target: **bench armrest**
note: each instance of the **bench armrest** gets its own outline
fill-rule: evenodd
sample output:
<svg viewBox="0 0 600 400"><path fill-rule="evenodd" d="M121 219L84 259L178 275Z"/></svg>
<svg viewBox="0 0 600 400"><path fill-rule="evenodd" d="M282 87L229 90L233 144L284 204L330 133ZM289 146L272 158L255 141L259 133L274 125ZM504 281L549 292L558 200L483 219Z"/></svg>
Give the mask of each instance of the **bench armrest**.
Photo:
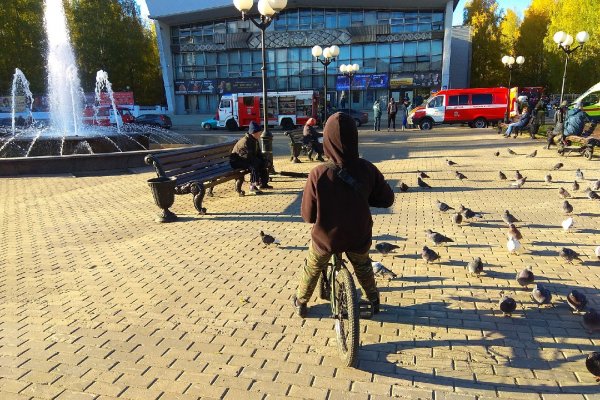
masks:
<svg viewBox="0 0 600 400"><path fill-rule="evenodd" d="M166 174L159 161L151 154L146 156L144 160L147 165L150 165L154 167L156 171L158 177L166 177Z"/></svg>

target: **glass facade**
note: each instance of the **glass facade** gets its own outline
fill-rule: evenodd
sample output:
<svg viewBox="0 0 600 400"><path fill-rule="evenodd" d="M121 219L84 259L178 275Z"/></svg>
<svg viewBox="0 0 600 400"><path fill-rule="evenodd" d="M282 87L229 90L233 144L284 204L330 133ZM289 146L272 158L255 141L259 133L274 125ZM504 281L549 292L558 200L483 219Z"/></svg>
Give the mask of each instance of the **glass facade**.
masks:
<svg viewBox="0 0 600 400"><path fill-rule="evenodd" d="M340 93L336 91L336 80L340 64L359 64L361 74L388 74L391 83L394 75L418 76L439 76L442 66L444 15L443 10L422 10L409 12L350 9L287 9L268 27L268 32L294 32L328 30L345 30L379 25L386 27L386 37L367 42L345 44L333 43L318 43L324 47L331 44L338 44L340 48L339 58L329 66L328 86L331 98L340 98ZM174 81L191 80L261 78L262 61L260 49L233 49L211 48L207 46L230 34L257 33L261 32L249 21L238 19L171 27L171 46L173 55ZM311 56L312 43L306 47L267 48L268 90L322 90L324 82L324 67ZM377 89L371 93L353 94L357 107L368 109L374 98L388 95L388 90ZM212 112L217 100L205 98L190 105L187 98L185 107L192 112ZM415 91L427 92L431 89L439 89L437 81L422 79L419 87L402 86L403 92L394 92L395 88L389 87L391 94Z"/></svg>

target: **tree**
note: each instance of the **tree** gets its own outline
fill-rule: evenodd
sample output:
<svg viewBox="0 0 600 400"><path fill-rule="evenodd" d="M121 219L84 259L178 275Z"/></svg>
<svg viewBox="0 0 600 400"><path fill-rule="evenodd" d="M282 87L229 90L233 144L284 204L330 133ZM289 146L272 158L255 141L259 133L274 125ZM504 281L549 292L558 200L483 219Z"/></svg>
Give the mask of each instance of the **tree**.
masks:
<svg viewBox="0 0 600 400"><path fill-rule="evenodd" d="M565 55L553 41L553 34L559 31L564 31L574 36L579 32L584 30L589 33L590 39L583 48L571 55L568 67L568 72L565 89L565 93L580 93L599 81L600 81L600 64L598 60L600 53L600 17L597 0L560 0L551 14L546 37L544 43L548 56L549 85L555 92L559 92L561 87ZM575 40L574 47L578 45Z"/></svg>
<svg viewBox="0 0 600 400"><path fill-rule="evenodd" d="M9 93L15 68L20 68L25 74L30 82L30 87L34 93L45 93L46 77L43 49L45 48L45 39L43 25L43 5L41 0L13 0L0 2L0 93Z"/></svg>
<svg viewBox="0 0 600 400"><path fill-rule="evenodd" d="M520 31L521 21L514 9L508 9L501 23L500 22L501 40L502 48L506 54L513 55L515 50L515 46L520 36Z"/></svg>
<svg viewBox="0 0 600 400"><path fill-rule="evenodd" d="M544 47L544 41L548 34L548 26L551 14L556 5L556 0L533 0L530 6L525 12L525 16L523 22L520 27L520 34L515 47L515 53L525 57L525 63L520 69L516 75L515 83L520 86L541 86L548 87L549 83L548 78L548 54Z"/></svg>
<svg viewBox="0 0 600 400"><path fill-rule="evenodd" d="M471 26L472 38L472 62L471 77L472 85L476 87L497 86L502 82L504 77L500 58L501 40L500 23L502 19L502 14L499 8L496 0L471 0L465 5L464 24Z"/></svg>

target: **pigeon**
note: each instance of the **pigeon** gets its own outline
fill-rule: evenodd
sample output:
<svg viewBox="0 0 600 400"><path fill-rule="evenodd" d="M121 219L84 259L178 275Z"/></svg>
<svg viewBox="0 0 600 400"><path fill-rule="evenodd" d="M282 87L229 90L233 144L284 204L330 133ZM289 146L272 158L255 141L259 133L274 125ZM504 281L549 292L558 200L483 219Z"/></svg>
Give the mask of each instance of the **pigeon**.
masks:
<svg viewBox="0 0 600 400"><path fill-rule="evenodd" d="M418 176L417 183L418 181L418 186L422 188L431 188L431 186L425 182L419 177Z"/></svg>
<svg viewBox="0 0 600 400"><path fill-rule="evenodd" d="M446 164L449 166L453 166L457 165L457 163L450 160L446 159Z"/></svg>
<svg viewBox="0 0 600 400"><path fill-rule="evenodd" d="M401 181L400 180L399 187L399 188L401 192L405 192L408 191L409 188L408 185Z"/></svg>
<svg viewBox="0 0 600 400"><path fill-rule="evenodd" d="M428 239L432 241L434 245L438 245L444 243L449 243L454 242L453 240L437 232L430 230L432 229L428 229L425 231Z"/></svg>
<svg viewBox="0 0 600 400"><path fill-rule="evenodd" d="M505 174L501 171L500 170L498 175L500 180L507 180L507 178Z"/></svg>
<svg viewBox="0 0 600 400"><path fill-rule="evenodd" d="M388 279L393 279L397 278L397 275L392 271L387 268L380 262L372 262L372 267L374 275L384 277L388 277Z"/></svg>
<svg viewBox="0 0 600 400"><path fill-rule="evenodd" d="M513 238L509 238L508 242L507 243L507 248L510 254L518 254L518 252L521 248L521 244L520 243L517 239Z"/></svg>
<svg viewBox="0 0 600 400"><path fill-rule="evenodd" d="M442 212L445 212L449 210L455 210L447 204L438 200L437 199L436 203L438 210Z"/></svg>
<svg viewBox="0 0 600 400"><path fill-rule="evenodd" d="M280 242L272 236L268 234L266 234L262 231L260 231L260 234L262 242L265 246L269 246L273 244L278 245L280 244Z"/></svg>
<svg viewBox="0 0 600 400"><path fill-rule="evenodd" d="M551 183L553 178L552 177L550 174L546 174L545 177L545 182L547 183Z"/></svg>
<svg viewBox="0 0 600 400"><path fill-rule="evenodd" d="M578 168L576 171L576 179L581 180L579 181L583 181L584 180L584 176L582 171Z"/></svg>
<svg viewBox="0 0 600 400"><path fill-rule="evenodd" d="M563 203L563 212L566 214L571 214L573 211L573 207L566 199Z"/></svg>
<svg viewBox="0 0 600 400"><path fill-rule="evenodd" d="M562 168L565 165L562 163L558 163L554 165L552 169L554 170L558 170Z"/></svg>
<svg viewBox="0 0 600 400"><path fill-rule="evenodd" d="M461 203L459 210L459 211L465 219L469 219L478 218L478 219L483 218L482 214L481 213L477 213L468 208L464 207Z"/></svg>
<svg viewBox="0 0 600 400"><path fill-rule="evenodd" d="M480 257L475 257L474 259L470 261L467 265L467 270L468 270L470 274L479 276L483 271L483 265L482 261Z"/></svg>
<svg viewBox="0 0 600 400"><path fill-rule="evenodd" d="M501 152L497 151L494 153L494 156L499 157L500 153Z"/></svg>
<svg viewBox="0 0 600 400"><path fill-rule="evenodd" d="M585 192L588 198L592 200L596 200L600 199L600 196L595 192L588 188L588 189L585 190Z"/></svg>
<svg viewBox="0 0 600 400"><path fill-rule="evenodd" d="M570 218L565 219L561 224L564 232L568 232L572 228L574 224L574 220L573 217L568 217Z"/></svg>
<svg viewBox="0 0 600 400"><path fill-rule="evenodd" d="M423 179L428 178L430 178L430 176L429 176L424 172L418 170L417 172L419 177Z"/></svg>
<svg viewBox="0 0 600 400"><path fill-rule="evenodd" d="M508 225L509 225L516 222L520 222L518 219L507 210L506 209L502 215L502 217L503 221Z"/></svg>
<svg viewBox="0 0 600 400"><path fill-rule="evenodd" d="M597 330L600 330L600 315L595 309L591 308L584 314L583 319L583 324L590 333Z"/></svg>
<svg viewBox="0 0 600 400"><path fill-rule="evenodd" d="M595 253L596 257L600 260L600 246L597 246L595 249Z"/></svg>
<svg viewBox="0 0 600 400"><path fill-rule="evenodd" d="M460 225L462 223L463 219L463 217L461 213L455 213L453 216L453 222L458 225Z"/></svg>
<svg viewBox="0 0 600 400"><path fill-rule="evenodd" d="M597 179L591 187L592 190L596 191L600 190L600 178L598 181Z"/></svg>
<svg viewBox="0 0 600 400"><path fill-rule="evenodd" d="M523 177L522 179L519 179L512 183L511 182L511 186L518 188L521 188L526 182L527 177Z"/></svg>
<svg viewBox="0 0 600 400"><path fill-rule="evenodd" d="M578 191L580 188L580 186L576 179L572 185L572 190L574 191Z"/></svg>
<svg viewBox="0 0 600 400"><path fill-rule="evenodd" d="M576 290L572 290L568 295L566 299L569 306L570 306L574 313L578 313L584 310L587 305L588 301L586 296L582 293Z"/></svg>
<svg viewBox="0 0 600 400"><path fill-rule="evenodd" d="M534 150L534 151L525 157L529 158L533 158L537 156L537 150Z"/></svg>
<svg viewBox="0 0 600 400"><path fill-rule="evenodd" d="M394 251L394 250L399 248L399 246L386 242L380 242L382 243L377 243L375 247L376 250L383 255L387 255L389 253Z"/></svg>
<svg viewBox="0 0 600 400"><path fill-rule="evenodd" d="M587 356L586 361L586 367L589 372L596 378L596 382L600 382L600 352L592 352Z"/></svg>
<svg viewBox="0 0 600 400"><path fill-rule="evenodd" d="M559 196L564 199L572 197L570 193L565 189L562 187L560 187L559 190Z"/></svg>
<svg viewBox="0 0 600 400"><path fill-rule="evenodd" d="M460 180L467 179L468 179L465 175L457 171L455 173L455 177Z"/></svg>
<svg viewBox="0 0 600 400"><path fill-rule="evenodd" d="M516 279L520 286L526 289L527 289L528 285L534 283L535 277L531 266L528 266L528 267L524 269L516 275Z"/></svg>
<svg viewBox="0 0 600 400"><path fill-rule="evenodd" d="M577 260L580 262L584 262L580 259L580 255L575 251L569 248L564 247L560 250L559 254L564 260L571 264L573 263L573 260Z"/></svg>
<svg viewBox="0 0 600 400"><path fill-rule="evenodd" d="M548 304L550 304L552 297L552 296L551 292L540 284L536 284L531 293L531 297L533 301L539 305Z"/></svg>
<svg viewBox="0 0 600 400"><path fill-rule="evenodd" d="M427 246L423 246L422 252L421 255L422 259L427 263L434 262L434 261L439 259L440 258L438 254L433 250L429 249Z"/></svg>
<svg viewBox="0 0 600 400"><path fill-rule="evenodd" d="M504 316L511 316L511 314L515 311L517 306L516 301L512 298L501 293L501 298L499 302L499 307L501 311L502 311Z"/></svg>
<svg viewBox="0 0 600 400"><path fill-rule="evenodd" d="M509 223L508 235L508 239L513 238L517 240L522 240L523 237L521 233L512 222L510 225Z"/></svg>
<svg viewBox="0 0 600 400"><path fill-rule="evenodd" d="M523 178L523 176L518 169L517 171L516 169L515 174L515 180L518 180Z"/></svg>
<svg viewBox="0 0 600 400"><path fill-rule="evenodd" d="M516 155L517 153L512 150L513 149L508 148L507 151L508 153L512 155Z"/></svg>

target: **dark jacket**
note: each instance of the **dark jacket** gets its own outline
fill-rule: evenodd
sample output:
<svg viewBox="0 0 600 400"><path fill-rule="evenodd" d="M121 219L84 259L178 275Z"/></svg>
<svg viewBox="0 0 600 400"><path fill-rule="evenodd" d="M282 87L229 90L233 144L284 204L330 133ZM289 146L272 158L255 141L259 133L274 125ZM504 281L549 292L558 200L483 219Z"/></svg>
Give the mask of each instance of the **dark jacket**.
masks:
<svg viewBox="0 0 600 400"><path fill-rule="evenodd" d="M260 149L258 141L250 134L246 133L243 137L239 139L233 148L230 157L230 162L235 163L240 161L249 163L253 163L257 160L263 158L262 153Z"/></svg>
<svg viewBox="0 0 600 400"><path fill-rule="evenodd" d="M324 132L324 152L332 161L318 166L310 171L304 190L301 208L301 213L305 222L314 224L311 235L313 244L318 253L325 254L350 251L360 253L366 253L371 246L373 223L369 207L388 208L394 203L394 194L381 172L369 161L359 158L358 147L358 133L353 119L346 114L336 113L328 119ZM339 168L346 170L359 184L362 190L358 191L338 177Z"/></svg>
<svg viewBox="0 0 600 400"><path fill-rule="evenodd" d="M568 111L565 121L564 126L564 136L575 135L579 136L583 133L585 122L587 118L585 113L579 108L575 108Z"/></svg>

